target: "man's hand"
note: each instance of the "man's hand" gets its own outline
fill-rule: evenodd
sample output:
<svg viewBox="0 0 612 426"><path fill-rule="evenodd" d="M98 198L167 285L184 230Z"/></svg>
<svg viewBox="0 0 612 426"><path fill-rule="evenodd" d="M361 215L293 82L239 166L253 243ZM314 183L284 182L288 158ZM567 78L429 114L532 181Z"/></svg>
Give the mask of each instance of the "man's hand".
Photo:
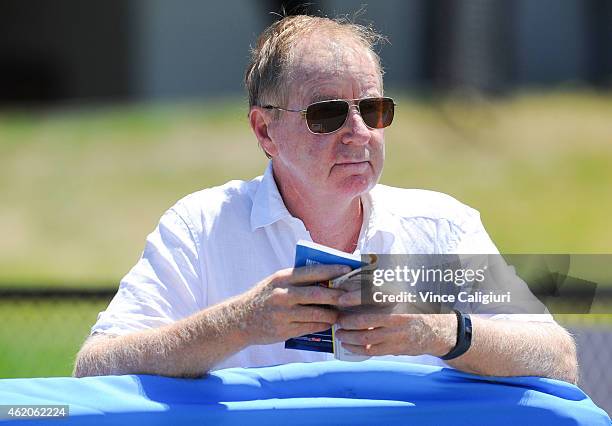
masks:
<svg viewBox="0 0 612 426"><path fill-rule="evenodd" d="M455 359L446 361L453 367L466 372L490 376L539 376L563 380L573 383L577 382L577 371L576 349L572 337L556 323L531 322L504 320L492 320L472 316L473 331L472 345L466 353ZM384 355L418 355L427 354L442 357L456 345L457 331L457 322L455 314L372 314L344 313L339 316L338 324L341 328L336 333L337 338L341 340L343 346L353 353L373 356Z"/></svg>
<svg viewBox="0 0 612 426"><path fill-rule="evenodd" d="M436 356L443 356L453 348L456 342L457 330L457 322L455 314L408 314L368 313L362 314L344 313L339 316L338 323L339 329L336 333L336 337L342 342L342 346L354 353L371 356L388 355L419 355L428 354Z"/></svg>
<svg viewBox="0 0 612 426"><path fill-rule="evenodd" d="M238 301L244 315L239 327L245 332L250 345L255 344L269 344L285 340L289 338L322 331L327 329L336 322L338 314L335 308L315 305L337 305L339 299L346 291L338 289L331 289L313 284L326 281L350 271L349 267L337 265L312 265L299 268L292 268L281 270L267 277L241 296Z"/></svg>

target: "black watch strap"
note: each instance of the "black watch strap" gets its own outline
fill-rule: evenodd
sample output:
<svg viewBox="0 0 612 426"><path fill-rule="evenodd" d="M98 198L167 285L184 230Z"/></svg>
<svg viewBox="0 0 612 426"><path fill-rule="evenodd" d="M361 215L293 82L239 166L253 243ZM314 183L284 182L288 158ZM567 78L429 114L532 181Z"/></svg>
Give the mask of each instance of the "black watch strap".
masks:
<svg viewBox="0 0 612 426"><path fill-rule="evenodd" d="M455 346L449 353L439 358L443 360L450 360L458 357L462 355L470 348L472 339L472 323L469 314L463 313L456 309L453 309L458 321L457 334L457 341Z"/></svg>

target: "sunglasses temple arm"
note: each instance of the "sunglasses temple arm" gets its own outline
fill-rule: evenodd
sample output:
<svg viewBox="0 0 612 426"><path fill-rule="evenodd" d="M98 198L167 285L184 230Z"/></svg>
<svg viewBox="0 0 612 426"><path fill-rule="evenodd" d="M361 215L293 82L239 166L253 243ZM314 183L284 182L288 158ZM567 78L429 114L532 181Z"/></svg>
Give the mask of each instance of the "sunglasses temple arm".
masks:
<svg viewBox="0 0 612 426"><path fill-rule="evenodd" d="M280 107L273 106L269 105L265 106L264 106L261 108L268 109L275 109L287 112L297 112L301 113L304 118L306 115L306 111L308 110L296 110L288 109Z"/></svg>

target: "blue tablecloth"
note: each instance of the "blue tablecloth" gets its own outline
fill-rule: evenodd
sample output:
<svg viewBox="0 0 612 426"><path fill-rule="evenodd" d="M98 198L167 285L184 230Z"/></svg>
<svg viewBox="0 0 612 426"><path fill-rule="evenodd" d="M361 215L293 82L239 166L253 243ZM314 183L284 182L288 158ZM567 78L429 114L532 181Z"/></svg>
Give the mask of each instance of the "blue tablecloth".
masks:
<svg viewBox="0 0 612 426"><path fill-rule="evenodd" d="M533 377L497 378L478 376L443 368L395 362L373 361L354 363L333 361L327 362L292 364L261 368L235 368L217 371L201 379L176 379L145 375L113 376L76 379L68 378L0 379L0 404L70 404L70 417L65 419L19 421L18 424L106 425L171 424L175 426L198 424L223 425L280 424L293 426L305 424L364 425L382 424L451 425L611 425L610 418L577 387L565 382Z"/></svg>

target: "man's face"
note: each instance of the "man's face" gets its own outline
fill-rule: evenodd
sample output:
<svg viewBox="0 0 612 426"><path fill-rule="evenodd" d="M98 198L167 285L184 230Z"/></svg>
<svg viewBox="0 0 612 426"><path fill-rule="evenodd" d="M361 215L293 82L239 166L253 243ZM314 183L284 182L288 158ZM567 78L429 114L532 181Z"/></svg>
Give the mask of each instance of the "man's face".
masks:
<svg viewBox="0 0 612 426"><path fill-rule="evenodd" d="M281 112L279 118L270 125L269 132L278 150L273 160L275 176L282 189L303 195L304 191L316 197L333 197L352 198L368 191L377 183L382 171L384 159L384 129L371 129L364 123L355 106L351 106L348 117L342 128L330 134L314 134L309 131L306 121L299 113ZM367 50L358 45L314 39L297 47L295 66L290 79L287 109L303 110L311 103L331 99L354 99L382 96L380 76L374 61Z"/></svg>

